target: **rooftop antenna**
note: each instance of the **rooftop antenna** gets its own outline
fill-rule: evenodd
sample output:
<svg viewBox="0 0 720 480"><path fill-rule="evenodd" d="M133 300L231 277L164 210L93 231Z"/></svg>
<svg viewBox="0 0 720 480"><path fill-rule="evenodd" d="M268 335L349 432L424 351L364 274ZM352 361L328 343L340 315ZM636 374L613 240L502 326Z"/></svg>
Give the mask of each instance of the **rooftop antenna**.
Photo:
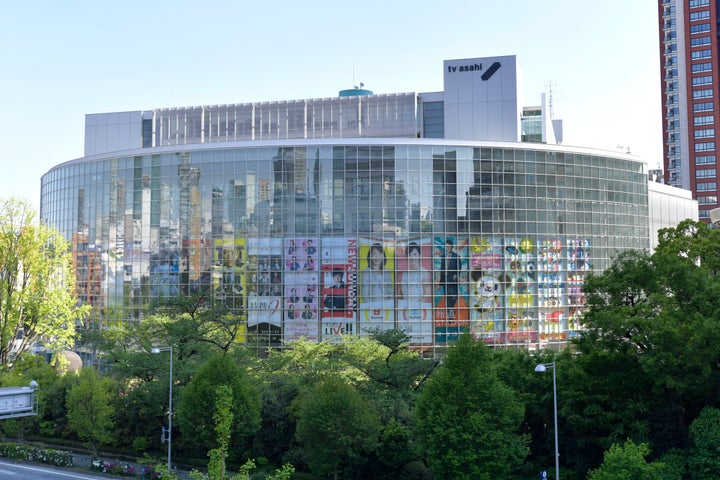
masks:
<svg viewBox="0 0 720 480"><path fill-rule="evenodd" d="M553 97L552 88L554 84L551 80L548 83L548 103L550 118L554 120L553 101Z"/></svg>

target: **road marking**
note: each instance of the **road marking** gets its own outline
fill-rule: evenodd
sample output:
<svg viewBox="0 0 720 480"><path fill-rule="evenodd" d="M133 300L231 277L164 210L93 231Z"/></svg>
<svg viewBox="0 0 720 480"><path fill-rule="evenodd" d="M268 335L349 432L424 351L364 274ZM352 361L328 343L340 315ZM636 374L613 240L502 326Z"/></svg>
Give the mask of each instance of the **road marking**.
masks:
<svg viewBox="0 0 720 480"><path fill-rule="evenodd" d="M46 474L76 479L87 480L97 480L99 477L92 476L88 476L80 474L72 473L67 473L55 470L53 468L63 468L61 467L43 468L30 466L26 465L16 464L12 464L5 462L0 462L0 465L12 466L16 468L21 469L32 471L44 472ZM9 474L17 475L17 473L13 472L6 472Z"/></svg>

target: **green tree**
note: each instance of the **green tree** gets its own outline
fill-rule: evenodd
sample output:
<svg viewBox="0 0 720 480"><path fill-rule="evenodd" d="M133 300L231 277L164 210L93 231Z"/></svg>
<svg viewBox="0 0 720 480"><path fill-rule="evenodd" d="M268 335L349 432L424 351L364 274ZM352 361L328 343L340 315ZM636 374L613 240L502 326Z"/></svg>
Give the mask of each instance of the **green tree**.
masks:
<svg viewBox="0 0 720 480"><path fill-rule="evenodd" d="M226 385L220 385L215 389L216 401L216 410L213 417L215 424L215 431L217 435L217 448L211 449L208 453L210 460L208 467L208 472L211 479L226 480L226 462L234 415L232 411L232 389Z"/></svg>
<svg viewBox="0 0 720 480"><path fill-rule="evenodd" d="M652 255L635 251L622 253L605 272L599 275L590 275L585 287L589 308L584 317L588 332L574 343L573 350L586 358L594 358L595 370L585 369L586 378L596 377L614 371L613 377L621 381L613 385L607 384L601 422L608 426L608 431L620 433L629 425L652 442L654 451L661 455L672 448L685 446L689 424L705 406L713 404L720 394L720 307L720 231L701 222L683 221L675 228L660 231L658 247ZM583 408L574 408L574 412L584 412ZM611 420L604 412L616 417ZM624 423L632 417L632 424Z"/></svg>
<svg viewBox="0 0 720 480"><path fill-rule="evenodd" d="M668 480L664 473L664 465L658 462L648 463L645 458L650 452L648 444L635 444L632 440L627 440L623 445L613 444L609 450L605 453L602 465L597 470L592 470L588 476L588 480Z"/></svg>
<svg viewBox="0 0 720 480"><path fill-rule="evenodd" d="M114 410L110 403L113 382L109 378L100 377L96 370L92 368L83 368L79 373L78 383L71 387L67 395L67 415L70 429L77 434L81 440L87 441L93 455L97 457L99 444L110 444L113 440L113 420Z"/></svg>
<svg viewBox="0 0 720 480"><path fill-rule="evenodd" d="M362 397L354 387L345 380L336 376L328 376L304 392L296 401L294 405L297 417L296 436L304 451L306 460L314 474L324 477L331 476L336 479L340 476L344 478L357 474L358 470L367 460L367 456L375 450L380 432L380 422L377 414L370 404Z"/></svg>
<svg viewBox="0 0 720 480"><path fill-rule="evenodd" d="M458 480L467 479L494 480L514 478L528 454L528 438L518 432L524 416L524 408L516 393L500 380L491 361L491 354L486 346L475 342L470 335L462 335L454 347L449 349L442 365L431 377L421 394L415 412L417 439L436 478L443 480Z"/></svg>
<svg viewBox="0 0 720 480"><path fill-rule="evenodd" d="M0 364L10 369L14 360L40 341L52 349L62 349L72 345L75 333L75 321L82 317L87 310L78 307L74 293L75 276L72 270L68 242L55 230L44 225L38 225L35 219L35 212L27 202L15 199L0 201L0 304Z"/></svg>
<svg viewBox="0 0 720 480"><path fill-rule="evenodd" d="M706 407L701 413L692 423L690 427L690 437L692 445L688 459L688 466L692 480L702 480L710 478L715 478L720 470L720 410L712 407Z"/></svg>
<svg viewBox="0 0 720 480"><path fill-rule="evenodd" d="M209 448L218 448L217 438L213 433L213 415L215 411L215 398L212 393L222 384L231 388L233 393L233 405L232 410L234 417L229 451L231 455L241 455L250 439L259 428L261 403L257 388L230 355L220 353L215 355L201 367L186 387L180 398L177 418L182 437L182 445L188 448L189 453L196 455L205 454Z"/></svg>

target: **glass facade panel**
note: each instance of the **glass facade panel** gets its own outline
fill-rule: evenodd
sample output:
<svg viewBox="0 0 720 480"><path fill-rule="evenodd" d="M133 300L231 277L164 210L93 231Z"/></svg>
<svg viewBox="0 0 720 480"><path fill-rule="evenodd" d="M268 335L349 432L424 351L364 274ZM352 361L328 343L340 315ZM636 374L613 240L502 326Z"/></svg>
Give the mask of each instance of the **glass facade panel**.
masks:
<svg viewBox="0 0 720 480"><path fill-rule="evenodd" d="M141 319L178 295L207 294L245 322L240 342L274 348L299 337L336 341L344 333L366 335L376 328L406 329L415 348L432 352L454 341L461 332L468 331L489 344L535 346L564 341L582 330L583 284L589 273L607 268L612 257L629 248L648 248L647 179L638 161L538 148L383 142L354 144L338 140L326 143L299 142L240 147L228 144L128 157L93 158L59 165L43 177L41 219L59 227L72 243L81 301L94 306L92 324ZM298 130L299 105L265 105L254 110L263 137ZM244 135L239 119L248 111L218 106L213 115L217 122L203 130L207 135ZM381 112L360 111L348 104L335 102L328 113L342 130L362 127L347 121Z"/></svg>

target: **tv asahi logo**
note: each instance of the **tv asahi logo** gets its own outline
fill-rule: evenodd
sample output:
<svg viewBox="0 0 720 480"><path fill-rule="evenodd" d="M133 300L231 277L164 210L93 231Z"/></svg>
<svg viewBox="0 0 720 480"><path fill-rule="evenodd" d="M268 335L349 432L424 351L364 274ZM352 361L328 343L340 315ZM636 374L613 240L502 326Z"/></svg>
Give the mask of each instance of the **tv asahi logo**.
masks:
<svg viewBox="0 0 720 480"><path fill-rule="evenodd" d="M448 66L448 73L465 72L470 72L479 71L483 70L483 63L475 63L468 65ZM492 63L488 69L484 71L481 77L482 81L488 81L501 66L500 62L496 62L498 61Z"/></svg>

